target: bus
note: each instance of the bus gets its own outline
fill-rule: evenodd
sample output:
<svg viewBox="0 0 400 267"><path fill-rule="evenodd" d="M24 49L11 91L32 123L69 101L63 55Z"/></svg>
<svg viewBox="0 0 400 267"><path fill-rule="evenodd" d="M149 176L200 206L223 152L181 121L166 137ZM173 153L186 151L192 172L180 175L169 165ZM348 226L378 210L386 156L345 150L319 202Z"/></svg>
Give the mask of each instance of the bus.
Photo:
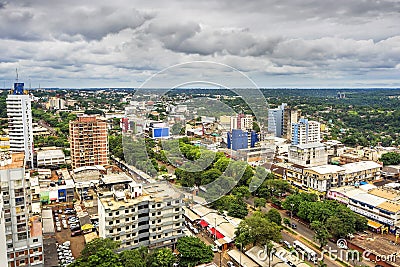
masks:
<svg viewBox="0 0 400 267"><path fill-rule="evenodd" d="M296 239L293 243L293 247L301 254L298 256L302 255L306 256L308 260L315 263L317 261L317 257L318 257L317 253L299 241L297 240ZM299 258L301 258L300 256Z"/></svg>

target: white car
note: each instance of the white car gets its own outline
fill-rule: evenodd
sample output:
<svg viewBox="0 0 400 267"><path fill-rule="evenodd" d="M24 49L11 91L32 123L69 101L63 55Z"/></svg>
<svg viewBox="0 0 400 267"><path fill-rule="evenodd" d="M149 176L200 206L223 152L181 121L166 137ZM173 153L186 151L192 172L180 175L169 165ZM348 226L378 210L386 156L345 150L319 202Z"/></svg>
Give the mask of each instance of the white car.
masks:
<svg viewBox="0 0 400 267"><path fill-rule="evenodd" d="M61 230L61 227L57 226L56 229L57 232L61 232L62 228Z"/></svg>

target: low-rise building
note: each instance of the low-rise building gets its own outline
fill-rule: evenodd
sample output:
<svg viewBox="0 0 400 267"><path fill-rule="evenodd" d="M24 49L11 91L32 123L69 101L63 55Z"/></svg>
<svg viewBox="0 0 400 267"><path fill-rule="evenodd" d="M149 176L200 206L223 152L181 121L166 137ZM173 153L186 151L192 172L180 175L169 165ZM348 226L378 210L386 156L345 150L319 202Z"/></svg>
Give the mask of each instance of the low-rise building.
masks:
<svg viewBox="0 0 400 267"><path fill-rule="evenodd" d="M351 163L340 166L332 165L325 165L308 168L304 169L304 177L305 183L308 187L321 192L325 192L331 188L349 185L353 185L361 182L378 180L380 177L380 171L382 167L381 165L375 162L371 161L361 161L359 162Z"/></svg>
<svg viewBox="0 0 400 267"><path fill-rule="evenodd" d="M400 229L400 191L388 188L378 188L371 184L363 183L359 186L345 186L329 190L327 194L327 198L336 200L348 206L353 211L369 219L368 224L369 226L377 231L381 231L387 226L389 231L394 233L398 229Z"/></svg>
<svg viewBox="0 0 400 267"><path fill-rule="evenodd" d="M184 235L183 200L183 194L179 192L168 183L152 183L144 185L137 183L132 180L118 181L100 179L98 194L99 226L99 236L103 238L110 238L121 243L121 249L131 249L145 246L150 248L167 247L171 247L175 245L178 239Z"/></svg>
<svg viewBox="0 0 400 267"><path fill-rule="evenodd" d="M316 166L323 165L328 163L328 157L327 148L324 144L320 143L309 143L307 144L291 145L289 148L288 160L292 163L304 166Z"/></svg>
<svg viewBox="0 0 400 267"><path fill-rule="evenodd" d="M65 164L65 156L64 152L60 149L52 149L50 150L42 150L37 152L37 165L38 167L47 166L52 166Z"/></svg>

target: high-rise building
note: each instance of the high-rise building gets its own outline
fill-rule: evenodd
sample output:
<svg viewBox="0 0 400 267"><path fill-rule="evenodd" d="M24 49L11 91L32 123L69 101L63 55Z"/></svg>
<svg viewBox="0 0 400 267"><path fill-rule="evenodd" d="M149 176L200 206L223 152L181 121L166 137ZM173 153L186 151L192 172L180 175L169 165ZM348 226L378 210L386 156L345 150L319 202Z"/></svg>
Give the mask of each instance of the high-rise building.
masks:
<svg viewBox="0 0 400 267"><path fill-rule="evenodd" d="M235 129L240 129L244 131L251 131L253 128L253 116L249 114L242 114L242 113L235 116L221 116L220 119L220 125L221 123L223 129L221 130L227 130L227 131ZM227 127L229 124L229 119L230 121L230 127L231 128Z"/></svg>
<svg viewBox="0 0 400 267"><path fill-rule="evenodd" d="M100 179L99 187L98 191L99 195L98 201L99 221L99 236L102 238L111 238L112 240L121 242L120 249L132 249L144 246L151 248L168 247L172 248L180 237L184 236L184 225L183 194L175 189L168 183L152 183L144 185L134 182L129 176L124 177L107 179L107 178Z"/></svg>
<svg viewBox="0 0 400 267"><path fill-rule="evenodd" d="M298 122L301 115L301 111L295 108L292 108L286 105L283 114L283 122L282 133L282 137L291 141L292 135L292 123L296 123Z"/></svg>
<svg viewBox="0 0 400 267"><path fill-rule="evenodd" d="M32 123L31 100L27 90L24 90L24 83L20 83L16 82L18 83L14 83L14 87L11 91L6 100L8 121L9 134L10 142L10 152L23 152L25 155L25 161L29 167L33 168L33 130Z"/></svg>
<svg viewBox="0 0 400 267"><path fill-rule="evenodd" d="M308 121L307 119L301 118L298 123L292 123L292 145L315 143L321 142L320 141L320 123L315 121Z"/></svg>
<svg viewBox="0 0 400 267"><path fill-rule="evenodd" d="M66 101L59 97L55 96L56 97L50 97L47 103L46 104L46 108L49 109L54 109L58 110L65 109L66 107Z"/></svg>
<svg viewBox="0 0 400 267"><path fill-rule="evenodd" d="M268 110L268 132L272 133L277 137L281 137L283 133L284 121L284 112L285 108L287 105L286 103L282 103L278 108Z"/></svg>
<svg viewBox="0 0 400 267"><path fill-rule="evenodd" d="M4 204L2 194L0 194L0 262L7 262L7 250L5 228L5 219Z"/></svg>
<svg viewBox="0 0 400 267"><path fill-rule="evenodd" d="M0 194L3 199L2 204L3 208L0 211L0 259L4 259L4 251L7 256L7 260L2 262L1 266L7 266L11 267L18 266L43 266L43 255L42 226L38 216L32 216L31 207L31 197L29 177L29 173L25 171L25 158L23 153L4 153L0 155Z"/></svg>
<svg viewBox="0 0 400 267"><path fill-rule="evenodd" d="M73 169L84 166L104 165L108 163L108 149L107 128L107 124L105 121L98 119L94 116L80 116L74 121L70 121L69 126L70 140L70 144L72 167Z"/></svg>

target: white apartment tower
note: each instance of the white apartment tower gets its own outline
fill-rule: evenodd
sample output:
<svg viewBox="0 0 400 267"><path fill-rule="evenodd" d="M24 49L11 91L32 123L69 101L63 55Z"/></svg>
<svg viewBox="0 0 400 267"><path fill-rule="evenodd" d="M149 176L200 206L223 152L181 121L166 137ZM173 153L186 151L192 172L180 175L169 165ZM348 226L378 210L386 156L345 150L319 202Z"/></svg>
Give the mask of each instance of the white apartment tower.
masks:
<svg viewBox="0 0 400 267"><path fill-rule="evenodd" d="M301 118L298 123L292 123L292 136L291 141L292 139L292 145L299 145L314 143L318 143L321 141L320 134L320 123L315 121L308 121L307 119Z"/></svg>
<svg viewBox="0 0 400 267"><path fill-rule="evenodd" d="M28 93L24 88L24 83L20 83L16 82L18 83L14 83L14 87L11 91L6 100L7 108L8 123L10 143L10 152L23 152L25 155L25 161L29 167L33 168L33 131L32 122L31 99Z"/></svg>
<svg viewBox="0 0 400 267"><path fill-rule="evenodd" d="M25 158L23 153L2 153L0 156L0 193L3 200L1 205L3 206L0 213L0 258L2 261L6 252L6 260L1 262L1 266L13 267L20 266L32 266L39 267L44 266L42 234L42 225L38 216L32 216L31 209L31 197L29 177L29 173L25 171Z"/></svg>

